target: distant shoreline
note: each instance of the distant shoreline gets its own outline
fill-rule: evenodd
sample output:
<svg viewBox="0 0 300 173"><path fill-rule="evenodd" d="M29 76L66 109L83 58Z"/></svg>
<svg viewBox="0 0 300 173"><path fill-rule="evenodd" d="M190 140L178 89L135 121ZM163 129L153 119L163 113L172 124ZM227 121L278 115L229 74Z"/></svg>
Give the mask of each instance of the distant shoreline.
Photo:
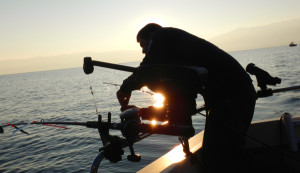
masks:
<svg viewBox="0 0 300 173"><path fill-rule="evenodd" d="M1 75L0 73L0 76L7 75L21 74L28 73L32 73L48 71L63 70L68 69L79 68L83 68L80 66L75 66L71 67L64 67L53 69L47 69L47 67L44 67L44 69L37 70L31 71L21 71L14 73L5 73L3 71ZM270 47L254 49L240 50L227 52L230 54L231 53L246 51L257 50L264 49L268 49L284 47L291 48L288 46L277 46L275 47ZM128 62L116 63L117 64L126 64L130 63L141 62L142 58L142 56L140 60L126 61ZM80 63L77 63L78 64L83 64L83 57L80 58ZM48 61L43 60L39 63L43 63ZM14 62L14 60L9 60L12 62ZM16 62L20 61L21 60L16 60ZM21 61L26 61L26 59L25 59ZM30 65L30 64L31 63L27 64ZM110 61L105 61L108 62ZM76 61L78 62L78 60ZM46 63L45 65L47 65Z"/></svg>

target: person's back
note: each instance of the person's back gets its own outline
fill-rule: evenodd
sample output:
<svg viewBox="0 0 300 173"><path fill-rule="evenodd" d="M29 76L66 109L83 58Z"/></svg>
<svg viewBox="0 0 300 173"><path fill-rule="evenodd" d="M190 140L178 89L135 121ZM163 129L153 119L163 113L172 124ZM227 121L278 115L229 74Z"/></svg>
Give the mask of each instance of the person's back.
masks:
<svg viewBox="0 0 300 173"><path fill-rule="evenodd" d="M141 65L150 64L170 64L196 66L207 68L209 74L207 86L207 106L216 99L219 98L228 98L233 97L239 93L244 92L250 89L253 95L254 90L251 79L242 66L230 55L209 42L205 40L179 29L173 28L163 28L158 30L154 33L149 51Z"/></svg>

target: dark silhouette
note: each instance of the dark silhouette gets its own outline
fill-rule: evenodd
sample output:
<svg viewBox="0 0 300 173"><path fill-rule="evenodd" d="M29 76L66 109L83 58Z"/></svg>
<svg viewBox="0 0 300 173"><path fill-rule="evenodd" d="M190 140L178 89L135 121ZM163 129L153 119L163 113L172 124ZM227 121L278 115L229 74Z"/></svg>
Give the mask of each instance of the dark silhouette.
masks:
<svg viewBox="0 0 300 173"><path fill-rule="evenodd" d="M206 118L205 131L203 145L201 152L201 158L203 168L208 172L225 172L223 171L237 172L240 159L245 140L244 135L247 131L252 119L256 100L256 93L250 77L241 65L230 55L211 43L187 32L176 28L164 27L154 23L150 23L141 29L137 36L137 42L139 42L145 56L140 66L163 64L166 65L175 65L204 68L208 70L208 78L203 88L197 88L197 85L192 85L194 78L190 79L188 74L181 70L176 74L170 80L163 83L159 80L154 80L152 77L150 82L143 78L139 71L135 72L123 81L119 91L117 93L117 97L121 106L121 110L125 110L129 102L132 90L140 89L145 84L155 91L162 89L165 95L167 100L169 116L173 124L182 124L187 125L191 124L191 115L195 113L196 107L195 99L198 92L203 96L208 114ZM160 78L159 73L153 78Z"/></svg>

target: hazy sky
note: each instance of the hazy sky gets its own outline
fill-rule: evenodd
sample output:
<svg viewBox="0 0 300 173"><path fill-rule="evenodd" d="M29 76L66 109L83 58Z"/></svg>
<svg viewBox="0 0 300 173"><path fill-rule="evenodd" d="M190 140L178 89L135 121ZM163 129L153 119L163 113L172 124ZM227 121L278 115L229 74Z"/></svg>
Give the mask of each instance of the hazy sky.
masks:
<svg viewBox="0 0 300 173"><path fill-rule="evenodd" d="M251 27L300 17L300 0L191 0L105 0L0 0L0 60L22 59L40 56L51 56L65 54L84 52L97 52L121 50L140 50L135 38L138 30L148 22L156 22L164 26L178 27L203 38L208 39L241 27Z"/></svg>

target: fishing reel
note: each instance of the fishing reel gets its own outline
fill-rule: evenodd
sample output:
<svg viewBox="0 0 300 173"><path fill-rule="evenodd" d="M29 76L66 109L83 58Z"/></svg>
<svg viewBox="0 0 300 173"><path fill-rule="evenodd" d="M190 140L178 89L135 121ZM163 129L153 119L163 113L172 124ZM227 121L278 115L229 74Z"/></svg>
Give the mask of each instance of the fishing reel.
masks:
<svg viewBox="0 0 300 173"><path fill-rule="evenodd" d="M124 125L123 129L121 131L123 136L127 138L128 139L135 139L137 136L139 132L138 125L141 124L141 120L155 121L161 121L159 122L167 121L167 111L165 107L157 108L153 106L150 106L146 108L139 108L135 106L131 105L129 105L125 111L120 114L121 123L125 124Z"/></svg>
<svg viewBox="0 0 300 173"><path fill-rule="evenodd" d="M131 105L127 107L127 109L120 114L121 123L118 123L118 126L114 127L116 129L120 129L122 135L125 139L115 136L109 135L108 127L111 126L109 121L106 129L102 124L99 132L103 139L108 139L109 143L110 144L103 147L98 151L103 151L106 158L112 162L115 163L122 159L121 155L125 154L124 153L123 147L128 146L130 150L130 155L126 156L128 160L134 162L138 162L141 160L141 156L139 154L135 154L133 146L134 143L140 140L144 137L151 135L151 132L155 133L155 128L152 129L148 124L143 124L141 120L150 120L154 119L158 121L165 121L167 117L166 116L166 110L162 108L156 108L152 106L145 108L139 108L135 106ZM164 133L168 133L168 131L163 129ZM101 119L98 120L103 124ZM144 132L150 132L147 134ZM111 116L109 113L109 117Z"/></svg>
<svg viewBox="0 0 300 173"><path fill-rule="evenodd" d="M121 123L124 124L122 129L121 130L123 136L129 141L133 141L138 137L139 131L138 125L141 123L140 116L139 118L138 113L139 111L137 107L133 107L135 108L128 109L120 114Z"/></svg>
<svg viewBox="0 0 300 173"><path fill-rule="evenodd" d="M123 136L126 138L131 154L127 156L128 161L137 162L141 160L141 156L137 154L135 154L133 147L134 142L139 138L139 134L141 131L140 127L141 123L141 119L145 120L149 120L164 121L167 119L166 114L167 113L165 108L156 108L152 106L150 106L147 108L140 108L131 105L126 108L130 108L120 114L121 123L124 123L123 127L121 131Z"/></svg>
<svg viewBox="0 0 300 173"><path fill-rule="evenodd" d="M247 65L246 70L246 71L252 75L255 75L257 80L258 86L262 89L258 91L257 92L258 97L265 97L272 96L273 94L272 90L267 88L267 85L271 85L276 86L274 85L279 84L281 83L281 79L277 77L273 77L267 72L255 66L255 64L251 63Z"/></svg>

